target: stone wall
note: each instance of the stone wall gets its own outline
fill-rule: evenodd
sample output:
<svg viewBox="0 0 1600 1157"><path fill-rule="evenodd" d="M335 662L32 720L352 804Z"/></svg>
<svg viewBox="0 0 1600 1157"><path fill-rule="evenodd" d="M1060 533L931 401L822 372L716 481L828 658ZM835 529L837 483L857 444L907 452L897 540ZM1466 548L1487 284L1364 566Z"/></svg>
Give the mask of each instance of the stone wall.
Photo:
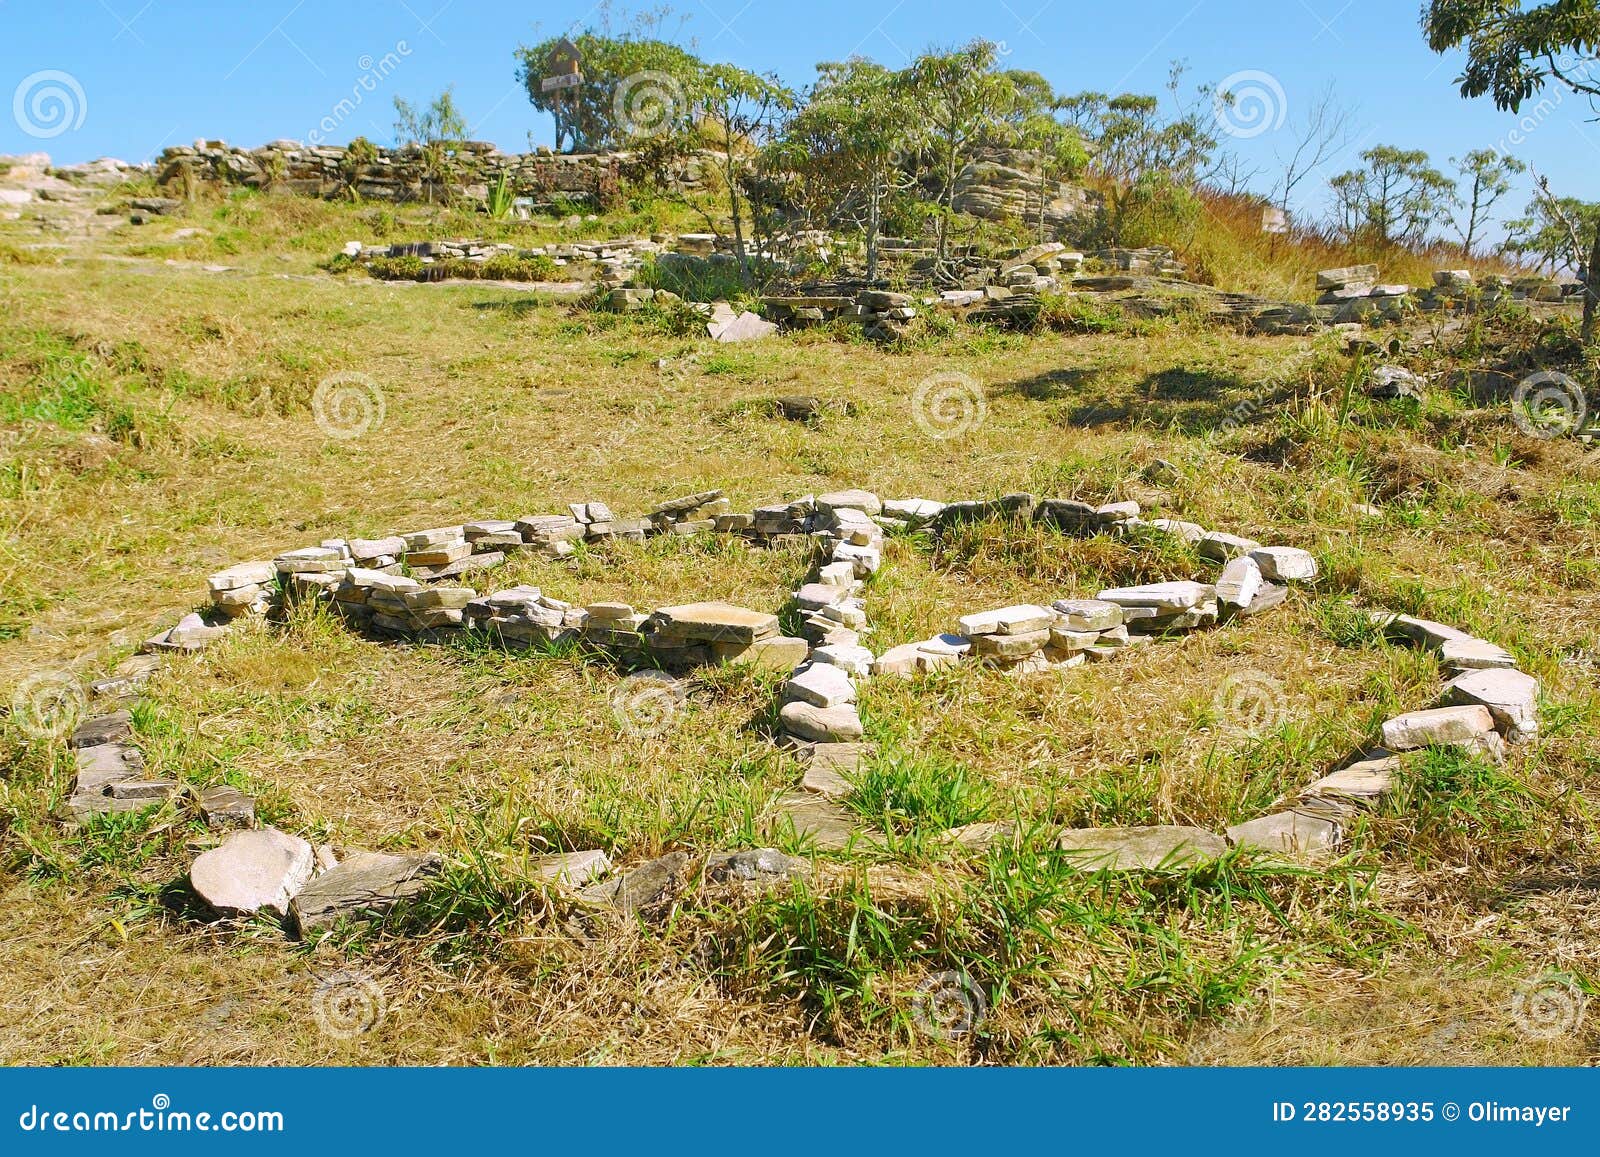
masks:
<svg viewBox="0 0 1600 1157"><path fill-rule="evenodd" d="M504 174L514 196L545 204L558 197L597 204L616 186L633 155L626 153L579 155L556 154L547 149L521 154L506 154L487 142L465 142L451 152L452 178L447 182L431 177L420 148L354 150L344 146L307 146L291 140L279 140L254 149L238 148L217 140L166 148L158 160L158 182L169 192L189 194L202 188L235 185L326 198L342 197L353 193L365 200L391 202L444 200L448 188L450 198L483 201ZM702 169L698 158L688 158L672 176L673 185L685 190L699 188Z"/></svg>

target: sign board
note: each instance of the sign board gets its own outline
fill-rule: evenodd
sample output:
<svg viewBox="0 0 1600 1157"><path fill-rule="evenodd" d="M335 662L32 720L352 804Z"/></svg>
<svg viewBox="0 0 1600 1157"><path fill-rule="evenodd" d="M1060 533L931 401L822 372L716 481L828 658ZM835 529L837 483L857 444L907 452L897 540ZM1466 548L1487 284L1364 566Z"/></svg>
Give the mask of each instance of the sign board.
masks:
<svg viewBox="0 0 1600 1157"><path fill-rule="evenodd" d="M548 58L542 91L551 91L581 85L581 53L574 43L563 37L553 47Z"/></svg>
<svg viewBox="0 0 1600 1157"><path fill-rule="evenodd" d="M1262 211L1262 230L1267 233L1278 234L1284 234L1288 232L1288 224L1286 215L1283 209L1275 207L1265 207Z"/></svg>

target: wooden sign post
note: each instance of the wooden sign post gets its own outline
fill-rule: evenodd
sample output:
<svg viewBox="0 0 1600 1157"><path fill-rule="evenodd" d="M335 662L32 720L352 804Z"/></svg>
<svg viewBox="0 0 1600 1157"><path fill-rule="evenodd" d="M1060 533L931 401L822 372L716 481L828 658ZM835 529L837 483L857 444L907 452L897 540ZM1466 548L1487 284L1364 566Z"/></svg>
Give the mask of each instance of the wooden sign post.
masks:
<svg viewBox="0 0 1600 1157"><path fill-rule="evenodd" d="M555 104L557 147L559 151L563 134L561 111L563 100L560 94L570 90L575 90L583 83L581 55L577 47L568 39L562 37L553 48L547 62L546 73L541 82L541 92L556 93ZM571 100L575 112L576 95L574 91ZM574 145L577 137L574 131Z"/></svg>

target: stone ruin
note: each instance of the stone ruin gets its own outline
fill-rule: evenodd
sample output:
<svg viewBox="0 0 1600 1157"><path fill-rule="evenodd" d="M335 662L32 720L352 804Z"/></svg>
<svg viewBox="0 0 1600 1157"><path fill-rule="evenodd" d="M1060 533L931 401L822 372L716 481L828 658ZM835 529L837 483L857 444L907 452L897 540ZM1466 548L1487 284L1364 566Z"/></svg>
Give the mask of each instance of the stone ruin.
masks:
<svg viewBox="0 0 1600 1157"><path fill-rule="evenodd" d="M201 141L189 146L173 146L163 150L156 164L157 183L167 192L189 196L202 188L234 185L329 199L356 194L365 200L394 203L454 199L484 203L503 176L512 195L524 199L533 207L547 206L556 198L599 206L609 186L614 188L633 157L630 153L558 154L546 148L527 153L504 153L488 142L464 142L452 147L452 178L446 187L429 174L422 149L372 147L370 153L358 153L343 145L308 146L292 140L280 140L249 150L219 140ZM698 191L704 178L701 158L689 157L669 175L670 186L685 191Z"/></svg>
<svg viewBox="0 0 1600 1157"><path fill-rule="evenodd" d="M768 824L809 851L889 850L887 839L840 803L870 752L857 698L864 679L914 678L963 664L985 664L1018 678L1039 677L1091 663L1122 660L1141 649L1277 608L1291 585L1317 578L1314 556L1170 518L1145 519L1134 501L1100 505L1021 494L974 501L884 500L862 489L810 495L738 511L714 489L659 504L642 517L619 517L601 502L575 502L565 512L483 520L371 539L334 539L228 568L209 578L210 617L192 615L153 638L111 678L90 688L104 699L128 701L170 655L203 651L247 618L277 619L293 603L316 602L370 637L428 645L465 633L513 650L564 644L634 674L623 681L637 706L683 698L683 675L704 667L743 663L783 675L774 741L798 758L802 779L774 803ZM1441 624L1402 615L1370 612L1385 633L1434 652L1446 677L1438 705L1386 720L1379 745L1279 801L1268 813L1220 831L1177 825L1059 830L1053 844L1083 871L1166 871L1191 869L1237 848L1291 861L1317 857L1338 847L1354 820L1388 792L1407 754L1429 746L1456 746L1499 762L1506 746L1536 735L1539 686L1503 648ZM78 774L65 809L70 819L182 802L228 836L193 862L188 881L197 896L222 917L274 912L296 936L315 936L345 919L376 917L426 890L447 862L440 854L352 852L342 860L290 833L256 826L254 800L227 786L200 788L148 777L127 708L89 717L70 737ZM1042 525L1070 535L1177 536L1218 569L1214 582L1157 582L955 615L946 633L876 652L870 645L869 580L882 566L885 533L941 535L962 524L995 520L1016 527ZM620 602L574 606L527 585L497 590L463 584L523 551L555 560L574 554L576 543L704 534L734 536L753 550L791 545L815 552L808 579L790 596L801 634L784 636L777 614L712 601L642 610ZM579 902L649 914L670 906L693 883L744 890L774 886L810 873L808 858L757 847L694 856L684 850L622 869L601 849L575 849L540 860L537 875ZM1016 824L978 823L945 833L952 848L975 851L1019 836Z"/></svg>

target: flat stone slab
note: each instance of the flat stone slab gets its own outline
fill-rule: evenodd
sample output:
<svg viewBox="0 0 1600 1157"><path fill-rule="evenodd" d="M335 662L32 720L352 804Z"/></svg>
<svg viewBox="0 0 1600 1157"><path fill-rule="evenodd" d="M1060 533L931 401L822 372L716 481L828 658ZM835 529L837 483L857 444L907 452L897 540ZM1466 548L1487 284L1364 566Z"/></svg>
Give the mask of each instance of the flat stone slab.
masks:
<svg viewBox="0 0 1600 1157"><path fill-rule="evenodd" d="M132 722L131 713L125 710L86 719L75 729L69 740L69 746L73 748L87 748L116 743L130 738L132 734Z"/></svg>
<svg viewBox="0 0 1600 1157"><path fill-rule="evenodd" d="M1122 625L1124 621L1123 608L1116 603L1095 599L1069 599L1055 601L1051 607L1058 614L1060 624L1073 631L1105 631Z"/></svg>
<svg viewBox="0 0 1600 1157"><path fill-rule="evenodd" d="M1069 853L1069 857L1081 870L1144 871L1183 869L1220 857L1227 851L1227 841L1215 833L1194 827L1165 825L1147 827L1066 829L1057 837L1057 847Z"/></svg>
<svg viewBox="0 0 1600 1157"><path fill-rule="evenodd" d="M802 702L789 702L782 707L779 714L780 723L788 733L802 740L818 743L848 742L860 739L864 733L860 716L853 705L841 705L825 708Z"/></svg>
<svg viewBox="0 0 1600 1157"><path fill-rule="evenodd" d="M313 848L307 841L273 828L236 832L216 848L200 854L190 869L189 880L196 895L222 916L248 915L264 909L283 915L288 914L290 903L311 879L315 863Z"/></svg>
<svg viewBox="0 0 1600 1157"><path fill-rule="evenodd" d="M779 623L776 615L713 601L659 608L651 617L648 625L650 630L667 637L702 642L724 642L749 643L778 634Z"/></svg>
<svg viewBox="0 0 1600 1157"><path fill-rule="evenodd" d="M1201 558L1215 562L1225 562L1260 548L1261 544L1257 541L1240 536L1223 532L1212 531L1205 534L1196 545L1196 552Z"/></svg>
<svg viewBox="0 0 1600 1157"><path fill-rule="evenodd" d="M644 863L616 877L584 888L579 894L588 901L609 904L629 913L650 914L668 906L686 888L694 861L686 852L677 851Z"/></svg>
<svg viewBox="0 0 1600 1157"><path fill-rule="evenodd" d="M1249 608L1263 588L1264 580L1261 568L1251 556L1242 556L1226 562L1216 584L1218 602L1235 609Z"/></svg>
<svg viewBox="0 0 1600 1157"><path fill-rule="evenodd" d="M1530 739L1538 733L1537 706L1540 687L1538 680L1522 672L1509 669L1481 669L1467 672L1451 680L1446 686L1445 699L1450 705L1478 705L1487 708L1508 740L1518 742Z"/></svg>
<svg viewBox="0 0 1600 1157"><path fill-rule="evenodd" d="M706 880L713 883L729 883L747 886L770 886L809 876L810 866L804 859L789 856L776 849L764 848L751 850L716 852L707 857L704 873Z"/></svg>
<svg viewBox="0 0 1600 1157"><path fill-rule="evenodd" d="M254 825L256 813L256 801L251 795L227 786L217 786L205 789L200 793L199 804L201 813L208 827L215 829L234 828L248 828Z"/></svg>
<svg viewBox="0 0 1600 1157"><path fill-rule="evenodd" d="M1311 783L1299 793L1302 797L1321 797L1347 800L1367 806L1371 806L1392 790L1394 778L1403 763L1398 755L1378 755L1354 763Z"/></svg>
<svg viewBox="0 0 1600 1157"><path fill-rule="evenodd" d="M811 650L805 639L786 636L771 636L748 643L718 643L712 645L718 662L724 664L740 664L764 671L787 673L806 660Z"/></svg>
<svg viewBox="0 0 1600 1157"><path fill-rule="evenodd" d="M804 757L806 769L801 787L806 791L829 798L838 798L848 795L853 789L851 779L857 772L866 750L865 744L852 742L819 743L812 746Z"/></svg>
<svg viewBox="0 0 1600 1157"><path fill-rule="evenodd" d="M1290 810L1263 816L1228 828L1225 835L1232 845L1261 852L1294 856L1305 856L1329 850L1337 845L1341 837L1341 825L1329 819Z"/></svg>
<svg viewBox="0 0 1600 1157"><path fill-rule="evenodd" d="M109 743L79 748L74 752L76 768L75 791L99 793L109 785L119 781L140 778L144 768L144 757L139 750L120 743Z"/></svg>
<svg viewBox="0 0 1600 1157"><path fill-rule="evenodd" d="M755 313L747 311L726 322L712 321L707 327L709 336L718 342L733 343L764 339L777 333L779 326L765 320Z"/></svg>
<svg viewBox="0 0 1600 1157"><path fill-rule="evenodd" d="M872 669L874 658L871 650L858 644L844 643L828 643L817 647L811 654L813 662L840 667L848 674L855 676L866 676Z"/></svg>
<svg viewBox="0 0 1600 1157"><path fill-rule="evenodd" d="M1154 608L1163 610L1182 611L1199 606L1215 597L1215 589L1208 585L1186 580L1179 580L1132 587L1103 590L1097 596L1097 600L1114 603L1125 608Z"/></svg>
<svg viewBox="0 0 1600 1157"><path fill-rule="evenodd" d="M942 838L947 842L970 851L980 851L1001 842L1014 839L1017 834L1017 825L1009 821L982 821L947 830Z"/></svg>
<svg viewBox="0 0 1600 1157"><path fill-rule="evenodd" d="M1494 730L1494 719L1488 708L1477 704L1429 709L1408 713L1386 721L1382 726L1383 745L1391 751L1404 751L1432 745L1447 745L1469 743Z"/></svg>
<svg viewBox="0 0 1600 1157"><path fill-rule="evenodd" d="M828 708L856 703L857 690L849 675L840 667L824 663L806 666L794 672L784 685L783 696L791 702L803 702L819 708Z"/></svg>
<svg viewBox="0 0 1600 1157"><path fill-rule="evenodd" d="M278 570L271 560L242 563L211 575L208 579L208 588L211 593L224 592L274 582Z"/></svg>
<svg viewBox="0 0 1600 1157"><path fill-rule="evenodd" d="M877 495L862 489L850 489L816 495L815 506L818 511L825 513L841 510L855 510L867 515L877 515L883 512L883 503Z"/></svg>
<svg viewBox="0 0 1600 1157"><path fill-rule="evenodd" d="M1515 657L1502 648L1485 640L1470 637L1444 640L1436 647L1440 662L1461 668L1476 669L1514 668L1516 664Z"/></svg>
<svg viewBox="0 0 1600 1157"><path fill-rule="evenodd" d="M1257 548L1249 553L1248 557L1256 563L1265 579L1274 582L1301 581L1315 578L1319 572L1314 556L1300 548L1275 546Z"/></svg>
<svg viewBox="0 0 1600 1157"><path fill-rule="evenodd" d="M872 829L859 826L859 819L854 813L829 799L814 795L794 793L781 797L776 807L781 821L791 824L795 837L805 844L821 851L839 851L854 847L875 846L881 842L881 834Z"/></svg>
<svg viewBox="0 0 1600 1157"><path fill-rule="evenodd" d="M1023 635L1047 629L1057 622L1058 616L1054 609L1028 604L1021 604L963 616L957 622L957 634L968 638L991 635Z"/></svg>
<svg viewBox="0 0 1600 1157"><path fill-rule="evenodd" d="M541 858L533 864L533 873L537 878L581 888L607 875L612 869L612 862L605 852L600 850L583 850L556 854Z"/></svg>
<svg viewBox="0 0 1600 1157"><path fill-rule="evenodd" d="M442 866L442 859L434 853L388 854L356 851L333 868L319 875L290 900L290 915L297 933L302 937L332 926L343 919L384 914L400 901L425 891Z"/></svg>

